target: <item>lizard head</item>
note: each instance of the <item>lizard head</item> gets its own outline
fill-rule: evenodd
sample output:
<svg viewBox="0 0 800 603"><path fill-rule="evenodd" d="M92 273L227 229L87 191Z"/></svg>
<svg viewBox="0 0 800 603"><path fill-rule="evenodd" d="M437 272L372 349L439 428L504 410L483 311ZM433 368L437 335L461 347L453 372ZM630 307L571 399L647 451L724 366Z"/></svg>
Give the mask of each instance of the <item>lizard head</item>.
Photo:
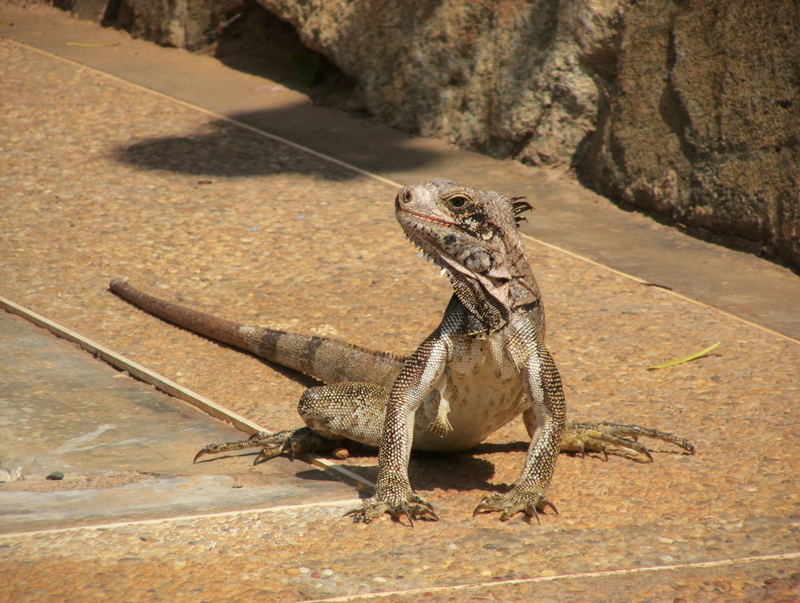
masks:
<svg viewBox="0 0 800 603"><path fill-rule="evenodd" d="M483 295L488 295L492 304L508 311L520 305L538 300L538 296L522 243L516 228L521 213L531 206L517 198L512 199L495 192L479 190L441 178L402 188L398 193L395 202L396 216L405 233L425 254L446 271L459 297L464 301L465 286L474 294L480 291L473 284L478 284Z"/></svg>

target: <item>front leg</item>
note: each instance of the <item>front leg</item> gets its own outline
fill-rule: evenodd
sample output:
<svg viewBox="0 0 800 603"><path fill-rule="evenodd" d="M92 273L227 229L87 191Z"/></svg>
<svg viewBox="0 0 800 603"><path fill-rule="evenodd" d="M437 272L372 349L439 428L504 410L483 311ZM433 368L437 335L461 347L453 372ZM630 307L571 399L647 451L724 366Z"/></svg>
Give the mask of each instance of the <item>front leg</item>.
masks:
<svg viewBox="0 0 800 603"><path fill-rule="evenodd" d="M566 421L566 404L560 377L554 361L543 344L536 343L523 369L531 407L526 413L532 413L536 419L536 425L522 472L512 489L507 493L487 495L475 509L474 514L496 511L501 513L500 520L505 521L521 511L528 517L538 517L538 512L549 506L557 515L557 509L544 494L552 478Z"/></svg>
<svg viewBox="0 0 800 603"><path fill-rule="evenodd" d="M435 384L443 374L448 358L448 345L438 329L425 341L407 361L391 389L381 436L378 457L379 470L374 496L364 501L362 506L347 513L353 516L354 521L368 523L388 512L396 521L405 516L413 525L413 519L438 520L431 504L422 497L413 492L408 475L408 467L413 437L414 417L419 406L433 394Z"/></svg>

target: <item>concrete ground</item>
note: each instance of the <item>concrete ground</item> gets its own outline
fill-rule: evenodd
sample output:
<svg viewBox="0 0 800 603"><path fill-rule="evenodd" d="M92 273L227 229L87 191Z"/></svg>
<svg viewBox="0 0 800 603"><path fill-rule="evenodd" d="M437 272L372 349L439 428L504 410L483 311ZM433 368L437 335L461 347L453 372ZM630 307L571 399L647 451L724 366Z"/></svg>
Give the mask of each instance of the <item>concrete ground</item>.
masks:
<svg viewBox="0 0 800 603"><path fill-rule="evenodd" d="M537 209L530 219L528 249L548 305L548 341L564 378L572 417L634 423L672 430L697 444L696 456L660 452L652 465L616 459L561 457L550 494L562 515L545 515L540 526L469 514L480 497L513 481L526 454L523 424L507 425L476 451L452 456L414 455L411 482L436 505L442 520L409 528L384 520L364 527L340 516L357 502L357 490L306 464L278 460L251 468L248 454L192 466L191 453L210 439L237 437L232 429L113 370L14 316L1 317L4 351L0 358L0 467L9 474L0 488L0 600L71 600L519 600L796 600L800 595L798 400L800 396L800 286L795 275L763 260L696 241L636 214L624 213L559 174L479 157L434 141L415 139L313 105L281 85L228 69L211 59L157 47L44 9L0 6L2 120L0 195L0 295L48 317L272 430L297 426L293 408L307 380L147 317L107 292L107 281L120 276L149 291L237 320L335 336L372 347L407 353L434 327L448 296L448 284L410 248L394 222L391 208L396 185L441 175L529 197ZM719 348L701 360L654 372L646 368L719 342ZM374 480L374 456L349 458L341 464ZM65 472L63 481L45 480L54 469Z"/></svg>

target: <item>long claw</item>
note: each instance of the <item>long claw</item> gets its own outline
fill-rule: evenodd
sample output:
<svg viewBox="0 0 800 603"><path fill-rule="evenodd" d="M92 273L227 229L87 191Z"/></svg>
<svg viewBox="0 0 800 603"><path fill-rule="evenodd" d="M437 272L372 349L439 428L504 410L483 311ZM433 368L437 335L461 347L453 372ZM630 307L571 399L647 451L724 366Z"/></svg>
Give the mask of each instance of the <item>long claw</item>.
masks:
<svg viewBox="0 0 800 603"><path fill-rule="evenodd" d="M672 444L680 448L689 454L694 454L696 448L685 439L666 432L634 425L602 422L598 423L573 423L569 425L562 441L562 450L569 452L576 452L584 456L587 451L600 452L607 461L609 452L641 462L653 462L653 456L646 446L640 442L639 438L644 436Z"/></svg>
<svg viewBox="0 0 800 603"><path fill-rule="evenodd" d="M387 513L391 516L393 520L405 525L404 518L408 521L408 526L414 528L414 520L436 521L440 518L434 511L431 503L411 491L404 497L392 502L386 502L374 497L365 501L361 507L347 511L344 516L352 516L355 523L369 523Z"/></svg>
<svg viewBox="0 0 800 603"><path fill-rule="evenodd" d="M559 513L556 507L550 500L543 496L541 501L540 504L543 511L547 506L551 508L555 515L559 516Z"/></svg>
<svg viewBox="0 0 800 603"><path fill-rule="evenodd" d="M413 529L414 527L414 523L412 518L407 509L403 509L399 514L397 518L396 518L398 522L402 524L402 518L404 514L407 519L408 519L409 523L409 527Z"/></svg>
<svg viewBox="0 0 800 603"><path fill-rule="evenodd" d="M283 449L280 448L262 448L254 460L253 465L261 464L261 462L265 462L280 455Z"/></svg>
<svg viewBox="0 0 800 603"><path fill-rule="evenodd" d="M362 510L359 508L355 508L347 511L343 514L343 517L353 516L354 522L356 523L360 523L361 519L359 518L358 513Z"/></svg>
<svg viewBox="0 0 800 603"><path fill-rule="evenodd" d="M473 511L473 517L485 512L500 512L500 521L507 521L521 512L526 523L531 523L532 517L541 525L540 515L549 507L558 515L555 505L544 495L522 488L515 488L504 494L494 494L484 497Z"/></svg>
<svg viewBox="0 0 800 603"><path fill-rule="evenodd" d="M251 435L248 439L230 442L210 444L201 449L195 456L193 462L195 462L201 457L208 454L214 454L249 448L261 448L253 463L255 465L285 453L292 461L298 454L308 451L313 451L317 441L322 439L307 428L302 428L295 430L281 431L276 433L258 432Z"/></svg>
<svg viewBox="0 0 800 603"><path fill-rule="evenodd" d="M193 463L196 463L199 458L205 455L214 454L258 446L249 440L240 440L242 441L237 441L221 443L209 444L198 451L194 457Z"/></svg>
<svg viewBox="0 0 800 603"><path fill-rule="evenodd" d="M480 514L484 512L489 512L493 510L488 507L482 502L477 505L473 511L472 516L474 518L478 516Z"/></svg>

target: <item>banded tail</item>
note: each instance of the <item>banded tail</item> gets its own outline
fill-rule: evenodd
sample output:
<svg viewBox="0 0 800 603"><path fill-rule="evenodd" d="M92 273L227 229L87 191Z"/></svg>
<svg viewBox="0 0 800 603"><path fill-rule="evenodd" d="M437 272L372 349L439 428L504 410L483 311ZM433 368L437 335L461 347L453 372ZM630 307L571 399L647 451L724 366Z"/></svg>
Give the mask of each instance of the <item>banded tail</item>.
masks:
<svg viewBox="0 0 800 603"><path fill-rule="evenodd" d="M221 343L227 344L272 362L313 377L325 383L339 383L347 381L366 382L390 387L403 365L405 358L324 337L301 335L273 329L244 325L158 298L138 290L122 280L113 279L108 286L111 291L138 308L179 327Z"/></svg>

